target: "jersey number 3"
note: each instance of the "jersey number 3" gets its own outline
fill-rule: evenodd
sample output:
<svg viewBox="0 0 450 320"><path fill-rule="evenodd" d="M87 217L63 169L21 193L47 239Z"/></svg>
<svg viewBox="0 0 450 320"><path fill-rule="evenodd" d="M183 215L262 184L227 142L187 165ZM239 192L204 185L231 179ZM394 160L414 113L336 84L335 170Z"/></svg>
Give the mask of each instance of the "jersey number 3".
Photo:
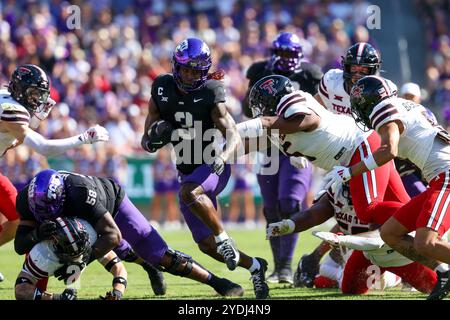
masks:
<svg viewBox="0 0 450 320"><path fill-rule="evenodd" d="M179 135L184 139L186 139L191 140L195 138L195 130L190 130L190 128L193 128L194 124L193 117L191 113L189 112L184 112L178 111L180 112L176 112L174 116L176 121L180 124L183 129L179 129Z"/></svg>

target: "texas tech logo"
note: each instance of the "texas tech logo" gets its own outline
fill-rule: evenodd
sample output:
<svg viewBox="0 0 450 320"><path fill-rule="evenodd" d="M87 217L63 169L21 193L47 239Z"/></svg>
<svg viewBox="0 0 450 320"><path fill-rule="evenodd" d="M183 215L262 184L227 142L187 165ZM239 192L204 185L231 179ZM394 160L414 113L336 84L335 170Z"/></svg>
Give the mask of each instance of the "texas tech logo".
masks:
<svg viewBox="0 0 450 320"><path fill-rule="evenodd" d="M364 85L361 85L353 87L352 92L351 90L351 95L355 98L361 99L362 97L362 93L364 89Z"/></svg>
<svg viewBox="0 0 450 320"><path fill-rule="evenodd" d="M261 89L266 90L269 94L273 94L277 93L276 89L274 87L275 81L273 79L269 79L265 81L258 87Z"/></svg>

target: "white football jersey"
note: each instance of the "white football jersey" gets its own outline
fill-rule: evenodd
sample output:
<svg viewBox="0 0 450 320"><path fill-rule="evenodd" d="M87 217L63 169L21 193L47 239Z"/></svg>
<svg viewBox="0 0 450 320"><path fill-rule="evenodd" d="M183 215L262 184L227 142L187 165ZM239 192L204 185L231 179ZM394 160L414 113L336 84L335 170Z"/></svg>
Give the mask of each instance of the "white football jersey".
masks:
<svg viewBox="0 0 450 320"><path fill-rule="evenodd" d="M320 82L318 92L327 110L336 114L346 115L351 117L350 98L349 94L345 91L344 84L343 70L337 69L331 69L324 74Z"/></svg>
<svg viewBox="0 0 450 320"><path fill-rule="evenodd" d="M0 90L0 123L5 122L13 122L23 124L29 124L30 119L30 115L26 108L19 103L11 97L10 93L4 90ZM0 132L0 157L4 155L7 150L17 145L18 141L13 135L8 132Z"/></svg>
<svg viewBox="0 0 450 320"><path fill-rule="evenodd" d="M398 148L398 157L408 159L414 163L422 172L426 180L429 181L439 174L450 169L450 145L435 137L444 128L433 126L423 115L423 107L411 101L400 98L392 97L381 102L375 107L369 117L372 125L377 131L386 123L397 120L403 122L404 130L400 137Z"/></svg>
<svg viewBox="0 0 450 320"><path fill-rule="evenodd" d="M336 219L340 228L341 232L347 235L356 235L360 233L369 231L369 225L364 223L360 222L356 215L353 205L349 201L349 194L344 194L346 192L341 183L339 183L333 192L330 187L327 191L327 195L330 202L333 205ZM381 248L373 250L368 250L363 252L366 258L372 262L372 263L381 267L393 267L406 265L413 262L395 251L385 243Z"/></svg>
<svg viewBox="0 0 450 320"><path fill-rule="evenodd" d="M37 281L37 280L54 275L54 272L63 266L58 257L56 256L53 245L51 240L46 240L38 243L33 247L28 256L27 256L22 268L22 272L26 273ZM77 218L85 228L89 236L89 242L92 246L97 239L97 234L92 226L85 220ZM73 279L71 280L75 281L78 279Z"/></svg>
<svg viewBox="0 0 450 320"><path fill-rule="evenodd" d="M310 132L301 131L292 134L280 135L279 140L279 145L283 152L290 156L304 156L316 166L326 170L331 170L334 166L339 165L347 166L357 148L372 132L362 132L351 117L344 117L332 113L319 104L311 94L299 90L283 97L280 101L277 107L277 113L280 118L288 119L303 114L309 115L315 112L321 119L319 127Z"/></svg>

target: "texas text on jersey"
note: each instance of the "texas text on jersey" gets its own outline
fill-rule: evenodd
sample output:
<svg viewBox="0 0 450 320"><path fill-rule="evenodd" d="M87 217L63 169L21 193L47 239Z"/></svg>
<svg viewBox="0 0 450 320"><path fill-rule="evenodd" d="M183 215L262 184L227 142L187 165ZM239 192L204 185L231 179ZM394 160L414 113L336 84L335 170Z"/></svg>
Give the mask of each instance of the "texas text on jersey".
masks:
<svg viewBox="0 0 450 320"><path fill-rule="evenodd" d="M77 217L84 219L94 226L103 215L108 212L114 217L116 214L119 206L123 199L125 194L123 189L111 179L88 176L64 171L60 171L64 180L64 185L66 192L66 197L64 201L63 215ZM33 187L32 182L18 193L17 200L17 210L22 220L36 220L28 205L28 193Z"/></svg>
<svg viewBox="0 0 450 320"><path fill-rule="evenodd" d="M225 102L225 90L222 82L215 80L208 80L203 87L188 94L182 94L177 87L172 74L165 74L157 77L153 83L151 93L152 98L160 113L160 118L169 122L178 134L172 135L172 141L177 157L177 169L184 174L189 174L194 171L197 167L205 163L203 155L205 148L212 144L214 138L204 134L210 129L214 129L215 125L210 114L217 104ZM191 139L190 148L183 148L177 149L177 144L184 142ZM190 153L189 155L183 154L186 152Z"/></svg>

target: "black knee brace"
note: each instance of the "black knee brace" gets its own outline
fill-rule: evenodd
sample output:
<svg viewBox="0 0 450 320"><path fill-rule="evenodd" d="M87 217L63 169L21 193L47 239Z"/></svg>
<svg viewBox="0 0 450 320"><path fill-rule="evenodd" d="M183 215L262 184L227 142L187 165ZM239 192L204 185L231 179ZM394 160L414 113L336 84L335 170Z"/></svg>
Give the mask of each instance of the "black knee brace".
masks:
<svg viewBox="0 0 450 320"><path fill-rule="evenodd" d="M187 275L192 272L193 266L194 261L191 256L176 250L169 248L166 252L172 259L170 266L162 270L171 274L183 277Z"/></svg>
<svg viewBox="0 0 450 320"><path fill-rule="evenodd" d="M139 257L134 251L135 250L131 249L127 252L126 256L122 257L122 260L128 262L132 262L136 261Z"/></svg>

